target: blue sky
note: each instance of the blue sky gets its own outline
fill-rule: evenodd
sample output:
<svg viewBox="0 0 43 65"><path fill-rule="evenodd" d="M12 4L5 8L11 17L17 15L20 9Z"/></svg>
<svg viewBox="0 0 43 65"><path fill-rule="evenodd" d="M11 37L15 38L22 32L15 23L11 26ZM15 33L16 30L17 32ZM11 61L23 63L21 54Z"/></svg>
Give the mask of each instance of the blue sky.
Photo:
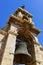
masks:
<svg viewBox="0 0 43 65"><path fill-rule="evenodd" d="M35 24L35 26L41 30L41 32L38 36L39 41L42 46L43 46L43 0L0 0L0 28L4 27L6 23L7 22L10 15L11 14L13 14L17 8L23 5L24 4L25 5L25 9L33 15L33 19L32 19Z"/></svg>

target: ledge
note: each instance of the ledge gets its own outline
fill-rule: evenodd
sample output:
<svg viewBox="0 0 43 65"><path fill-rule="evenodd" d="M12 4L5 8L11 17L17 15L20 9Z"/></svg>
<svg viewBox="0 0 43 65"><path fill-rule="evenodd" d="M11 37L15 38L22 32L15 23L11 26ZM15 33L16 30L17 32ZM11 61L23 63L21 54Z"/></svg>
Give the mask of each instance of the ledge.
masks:
<svg viewBox="0 0 43 65"><path fill-rule="evenodd" d="M1 29L0 30L0 34L5 35L7 35L7 33Z"/></svg>

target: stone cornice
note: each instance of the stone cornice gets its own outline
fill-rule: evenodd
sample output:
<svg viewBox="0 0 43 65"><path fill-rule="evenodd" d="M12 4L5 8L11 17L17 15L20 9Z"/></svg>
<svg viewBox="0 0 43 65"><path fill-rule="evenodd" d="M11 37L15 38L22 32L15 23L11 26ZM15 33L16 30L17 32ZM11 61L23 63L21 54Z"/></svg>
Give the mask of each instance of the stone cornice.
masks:
<svg viewBox="0 0 43 65"><path fill-rule="evenodd" d="M43 51L43 48L40 44L40 50Z"/></svg>
<svg viewBox="0 0 43 65"><path fill-rule="evenodd" d="M41 31L39 29L35 28L33 23L31 23L24 19L25 20L20 19L17 17L13 15L11 15L8 22L9 23L13 22L14 23L23 27L26 28L27 25L27 29L28 29L32 32L38 35ZM24 26L25 26L26 27L24 27Z"/></svg>
<svg viewBox="0 0 43 65"><path fill-rule="evenodd" d="M25 19L23 20L13 15L11 15L8 22L12 21L11 20L18 24L24 25L22 24L27 23L29 25L33 26L34 24L29 22L26 20Z"/></svg>
<svg viewBox="0 0 43 65"><path fill-rule="evenodd" d="M33 27L30 28L30 31L38 35L41 31L42 30L40 30L33 26Z"/></svg>
<svg viewBox="0 0 43 65"><path fill-rule="evenodd" d="M14 14L15 15L19 12L21 11L22 13L29 17L33 17L32 14L31 14L24 9L22 8L18 8Z"/></svg>

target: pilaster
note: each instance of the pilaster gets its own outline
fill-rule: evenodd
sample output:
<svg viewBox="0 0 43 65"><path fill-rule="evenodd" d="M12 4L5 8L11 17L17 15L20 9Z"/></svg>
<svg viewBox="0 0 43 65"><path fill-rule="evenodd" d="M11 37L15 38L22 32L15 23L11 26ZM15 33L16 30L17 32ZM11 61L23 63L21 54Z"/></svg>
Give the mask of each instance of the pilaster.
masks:
<svg viewBox="0 0 43 65"><path fill-rule="evenodd" d="M16 41L16 36L18 36L14 34L17 34L17 28L12 24L11 23L10 30L8 32L8 37L6 43L5 51L4 52L2 61L1 65L13 65L14 53ZM12 34L12 32L13 32L13 33Z"/></svg>

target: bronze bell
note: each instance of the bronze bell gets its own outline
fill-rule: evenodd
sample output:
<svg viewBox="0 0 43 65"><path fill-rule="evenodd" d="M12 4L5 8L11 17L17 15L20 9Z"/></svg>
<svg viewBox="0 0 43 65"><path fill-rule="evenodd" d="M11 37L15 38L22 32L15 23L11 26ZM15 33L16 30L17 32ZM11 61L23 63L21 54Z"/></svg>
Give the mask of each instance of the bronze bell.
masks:
<svg viewBox="0 0 43 65"><path fill-rule="evenodd" d="M25 64L31 62L32 58L31 54L29 52L28 54L27 46L26 42L19 42L17 45L17 47L14 54L14 63Z"/></svg>

